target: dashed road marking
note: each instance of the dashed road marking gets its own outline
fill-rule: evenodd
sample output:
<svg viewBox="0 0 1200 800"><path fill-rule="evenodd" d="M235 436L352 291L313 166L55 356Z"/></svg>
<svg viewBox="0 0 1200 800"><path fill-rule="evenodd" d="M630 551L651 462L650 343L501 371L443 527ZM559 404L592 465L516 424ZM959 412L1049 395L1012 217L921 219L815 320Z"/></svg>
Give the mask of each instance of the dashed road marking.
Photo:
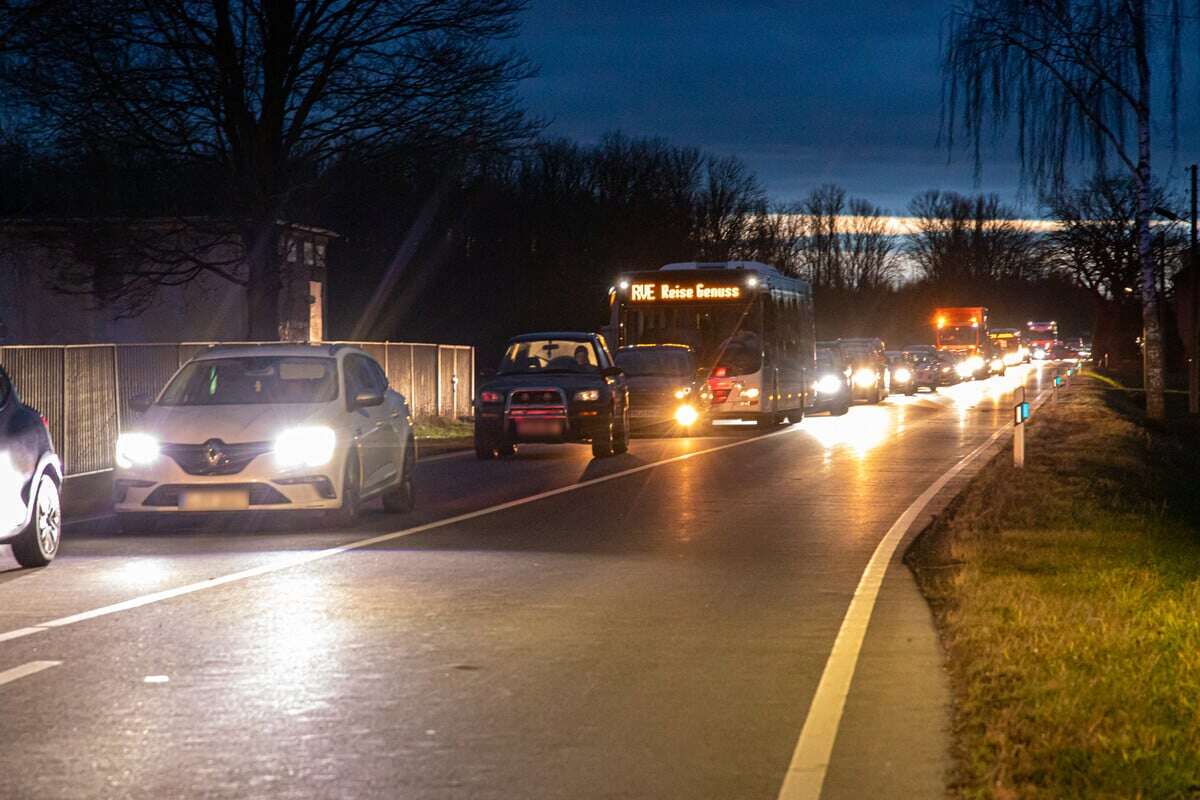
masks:
<svg viewBox="0 0 1200 800"><path fill-rule="evenodd" d="M35 661L1 672L0 673L0 686L56 666L60 665L62 661Z"/></svg>

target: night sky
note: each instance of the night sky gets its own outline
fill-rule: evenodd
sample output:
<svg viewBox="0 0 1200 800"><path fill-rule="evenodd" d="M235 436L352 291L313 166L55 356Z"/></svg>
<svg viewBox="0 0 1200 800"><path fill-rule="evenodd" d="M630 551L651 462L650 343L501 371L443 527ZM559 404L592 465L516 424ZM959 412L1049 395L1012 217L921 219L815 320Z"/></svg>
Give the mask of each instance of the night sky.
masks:
<svg viewBox="0 0 1200 800"><path fill-rule="evenodd" d="M632 135L651 135L745 159L775 200L793 200L823 182L835 182L895 213L903 213L912 195L929 188L975 191L970 155L958 152L949 164L947 151L937 143L940 111L939 31L950 3L945 0L870 2L866 0L740 0L661 0L639 3L616 0L531 0L517 45L541 72L521 87L528 109L551 122L548 133L588 142L615 128ZM1013 147L1003 144L988 150L981 187L1018 204L1018 174ZM1196 129L1196 113L1188 112L1183 128L1185 154ZM1159 167L1170 167L1169 151Z"/></svg>

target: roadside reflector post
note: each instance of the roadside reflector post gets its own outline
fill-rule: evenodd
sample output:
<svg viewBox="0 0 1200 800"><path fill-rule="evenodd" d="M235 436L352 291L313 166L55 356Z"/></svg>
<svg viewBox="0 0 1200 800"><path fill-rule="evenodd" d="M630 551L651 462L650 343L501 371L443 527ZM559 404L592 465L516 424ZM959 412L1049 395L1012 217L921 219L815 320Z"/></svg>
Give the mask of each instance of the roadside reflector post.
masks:
<svg viewBox="0 0 1200 800"><path fill-rule="evenodd" d="M1024 423L1028 419L1030 411L1029 403L1025 401L1024 387L1018 387L1014 395L1016 402L1013 408L1014 415L1013 458L1014 467L1023 469L1025 462L1025 450Z"/></svg>

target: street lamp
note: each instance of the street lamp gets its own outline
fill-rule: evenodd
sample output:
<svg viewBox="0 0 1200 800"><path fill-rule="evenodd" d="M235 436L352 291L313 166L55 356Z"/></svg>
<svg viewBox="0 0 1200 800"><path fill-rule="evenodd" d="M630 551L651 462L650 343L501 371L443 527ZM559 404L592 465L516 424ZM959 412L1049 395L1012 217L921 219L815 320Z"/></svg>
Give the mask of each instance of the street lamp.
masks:
<svg viewBox="0 0 1200 800"><path fill-rule="evenodd" d="M1200 261L1197 257L1197 165L1193 164L1189 167L1190 179L1190 217L1185 218L1166 208L1156 207L1154 212L1167 219L1179 222L1186 221L1190 222L1190 238L1188 254L1190 316L1189 400L1189 414L1200 414Z"/></svg>

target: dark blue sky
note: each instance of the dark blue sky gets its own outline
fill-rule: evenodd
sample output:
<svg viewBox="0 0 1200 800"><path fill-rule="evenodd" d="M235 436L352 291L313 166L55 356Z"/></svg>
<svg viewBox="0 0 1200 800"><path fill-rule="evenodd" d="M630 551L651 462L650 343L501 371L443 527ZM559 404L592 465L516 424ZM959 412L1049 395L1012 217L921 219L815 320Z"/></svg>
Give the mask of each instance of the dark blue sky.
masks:
<svg viewBox="0 0 1200 800"><path fill-rule="evenodd" d="M540 76L523 84L522 93L530 111L551 121L549 133L588 142L611 130L662 137L720 154L737 154L753 168L774 199L794 200L821 183L834 182L899 214L916 192L931 188L975 191L970 156L959 152L948 165L946 149L937 146L940 109L939 32L949 0L837 0L741 0L658 0L652 3L617 0L531 0L517 44L540 70ZM989 152L980 188L1017 202L1017 171L1012 147L1000 146Z"/></svg>

